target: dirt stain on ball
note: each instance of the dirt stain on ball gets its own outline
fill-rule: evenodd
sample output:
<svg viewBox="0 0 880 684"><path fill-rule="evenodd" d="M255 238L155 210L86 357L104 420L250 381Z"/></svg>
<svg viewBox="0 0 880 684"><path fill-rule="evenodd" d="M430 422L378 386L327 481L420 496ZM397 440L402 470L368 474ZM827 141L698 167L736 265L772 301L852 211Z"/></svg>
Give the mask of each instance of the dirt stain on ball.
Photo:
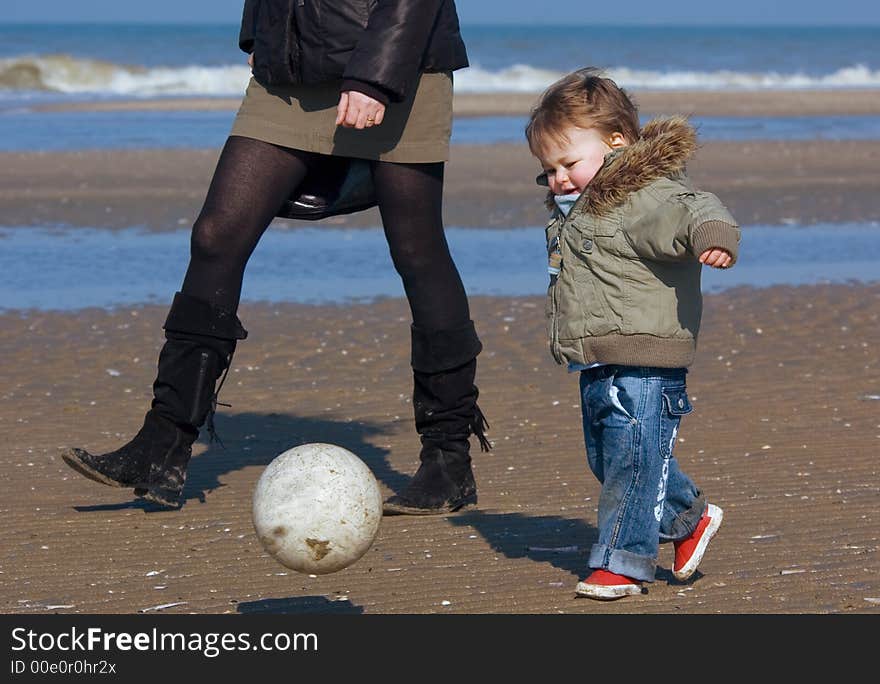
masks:
<svg viewBox="0 0 880 684"><path fill-rule="evenodd" d="M325 540L320 540L308 538L305 541L309 548L312 555L316 561L322 560L330 551L330 542Z"/></svg>

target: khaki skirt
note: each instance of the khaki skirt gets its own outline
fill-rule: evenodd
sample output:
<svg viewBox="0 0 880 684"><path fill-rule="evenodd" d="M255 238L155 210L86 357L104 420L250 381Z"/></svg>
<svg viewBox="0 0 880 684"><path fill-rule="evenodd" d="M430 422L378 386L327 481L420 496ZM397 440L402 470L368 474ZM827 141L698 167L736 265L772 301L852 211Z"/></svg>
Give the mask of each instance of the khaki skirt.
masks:
<svg viewBox="0 0 880 684"><path fill-rule="evenodd" d="M404 102L388 104L381 125L359 130L335 125L341 81L334 81L311 86L265 87L251 79L232 128L231 135L247 137L286 147L323 154L404 163L422 163L447 161L452 121L452 76L450 72L422 74L416 92Z"/></svg>

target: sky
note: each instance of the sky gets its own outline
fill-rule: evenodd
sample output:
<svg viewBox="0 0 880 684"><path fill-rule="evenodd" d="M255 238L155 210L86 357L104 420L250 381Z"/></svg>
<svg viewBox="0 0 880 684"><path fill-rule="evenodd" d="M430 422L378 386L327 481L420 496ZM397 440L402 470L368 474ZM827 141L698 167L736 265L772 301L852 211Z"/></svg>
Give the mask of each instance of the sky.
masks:
<svg viewBox="0 0 880 684"><path fill-rule="evenodd" d="M747 0L717 3L706 0L631 0L615 3L604 0L585 0L575 3L541 3L534 0L456 0L461 24L510 23L577 24L715 24L880 25L880 2L876 0ZM234 23L240 20L243 0L152 0L146 3L105 0L2 0L0 22L39 22L62 23L71 22Z"/></svg>

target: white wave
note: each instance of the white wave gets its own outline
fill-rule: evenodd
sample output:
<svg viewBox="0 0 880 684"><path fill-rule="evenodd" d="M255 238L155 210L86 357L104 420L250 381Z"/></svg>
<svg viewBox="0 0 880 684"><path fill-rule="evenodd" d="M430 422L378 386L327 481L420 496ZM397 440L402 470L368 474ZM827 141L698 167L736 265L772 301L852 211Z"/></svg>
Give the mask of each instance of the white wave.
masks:
<svg viewBox="0 0 880 684"><path fill-rule="evenodd" d="M688 71L662 71L638 70L625 67L610 67L603 72L624 88L681 89L796 89L871 88L880 87L880 70L872 70L863 64L856 64L823 76L812 76L801 73L782 73L771 71L754 73L722 70L710 72ZM565 72L540 69L528 65L519 64L493 72L474 65L455 73L455 90L460 93L539 92L566 73Z"/></svg>
<svg viewBox="0 0 880 684"><path fill-rule="evenodd" d="M545 69L541 69L522 64L518 64L494 72L483 69L478 66L472 66L455 72L454 79L455 92L466 93L519 92L527 93L540 92L565 73Z"/></svg>
<svg viewBox="0 0 880 684"><path fill-rule="evenodd" d="M99 60L76 58L66 55L40 55L0 59L0 90L29 91L46 91L68 94L91 94L145 97L191 95L239 95L244 92L250 75L250 68L246 65L163 67L149 68L124 65Z"/></svg>
<svg viewBox="0 0 880 684"><path fill-rule="evenodd" d="M711 72L677 71L662 72L633 70L623 67L616 67L609 70L609 76L623 86L632 88L705 89L731 88L738 89L827 89L860 87L871 88L880 86L880 70L873 71L864 65L858 64L840 69L830 74L819 76L812 76L802 73L781 73L773 71L752 73L722 70Z"/></svg>
<svg viewBox="0 0 880 684"><path fill-rule="evenodd" d="M142 67L62 55L26 55L0 60L0 94L35 92L77 95L88 94L107 96L148 97L175 96L240 96L251 75L246 63L220 66ZM639 70L621 66L608 68L605 72L623 87L669 89L822 89L862 87L867 88L880 87L880 72L861 64L855 64L825 75L814 76L801 73L718 71L673 71ZM496 71L487 70L477 65L455 72L455 91L461 93L494 93L507 92L538 93L565 73L523 64L516 64Z"/></svg>

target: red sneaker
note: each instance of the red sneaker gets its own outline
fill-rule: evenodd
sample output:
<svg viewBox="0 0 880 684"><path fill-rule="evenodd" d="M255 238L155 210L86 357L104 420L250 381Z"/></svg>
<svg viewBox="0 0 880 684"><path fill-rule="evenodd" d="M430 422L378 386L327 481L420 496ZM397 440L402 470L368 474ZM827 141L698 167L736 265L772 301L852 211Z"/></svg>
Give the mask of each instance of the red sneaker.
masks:
<svg viewBox="0 0 880 684"><path fill-rule="evenodd" d="M691 577L698 568L709 542L718 530L722 522L723 516L723 510L716 505L708 504L707 509L700 520L694 532L687 538L674 542L675 556L673 574L676 579L683 581Z"/></svg>
<svg viewBox="0 0 880 684"><path fill-rule="evenodd" d="M576 595L601 600L614 600L630 595L642 594L642 587L640 582L631 578L602 569L595 569L587 579L577 584L576 589Z"/></svg>

